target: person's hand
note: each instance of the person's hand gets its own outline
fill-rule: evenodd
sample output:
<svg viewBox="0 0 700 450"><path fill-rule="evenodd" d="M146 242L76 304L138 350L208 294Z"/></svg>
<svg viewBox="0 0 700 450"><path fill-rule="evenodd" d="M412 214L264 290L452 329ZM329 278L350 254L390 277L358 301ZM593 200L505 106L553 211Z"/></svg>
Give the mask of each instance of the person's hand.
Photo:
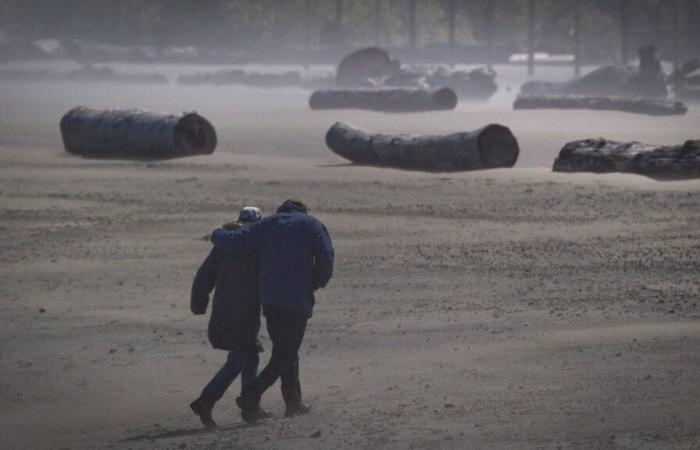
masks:
<svg viewBox="0 0 700 450"><path fill-rule="evenodd" d="M228 222L223 225L222 228L226 230L235 230L239 229L243 227L243 225L238 222Z"/></svg>

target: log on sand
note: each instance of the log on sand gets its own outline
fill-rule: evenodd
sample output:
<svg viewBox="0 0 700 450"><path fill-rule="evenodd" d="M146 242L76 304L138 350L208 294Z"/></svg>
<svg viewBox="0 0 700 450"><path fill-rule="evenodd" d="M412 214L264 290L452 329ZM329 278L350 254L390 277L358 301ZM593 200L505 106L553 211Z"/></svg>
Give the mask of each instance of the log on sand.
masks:
<svg viewBox="0 0 700 450"><path fill-rule="evenodd" d="M312 110L325 109L359 109L390 112L411 112L435 110L450 110L456 107L458 99L456 94L451 88L442 88L434 90L403 88L390 88L388 89L336 89L314 91L309 100L309 105Z"/></svg>
<svg viewBox="0 0 700 450"><path fill-rule="evenodd" d="M60 123L60 127L65 149L71 153L84 156L104 157L167 158L213 153L217 143L216 130L207 120L195 113L186 113L181 116L151 113L139 110L119 110L113 109L99 110L82 107L76 107L65 114Z"/></svg>
<svg viewBox="0 0 700 450"><path fill-rule="evenodd" d="M658 99L637 99L618 97L563 96L536 95L519 95L513 105L513 109L581 109L604 110L613 110L658 116L665 115L679 115L686 114L688 110L684 103Z"/></svg>
<svg viewBox="0 0 700 450"><path fill-rule="evenodd" d="M345 123L337 122L326 133L326 144L335 153L357 164L428 170L445 171L471 170L504 167L511 167L516 163L519 152L517 140L507 127L492 124L471 132L461 132L445 135L430 135L418 136L377 134Z"/></svg>
<svg viewBox="0 0 700 450"><path fill-rule="evenodd" d="M635 173L657 178L700 178L700 140L686 141L683 145L671 146L657 146L634 142L622 143L598 138L569 142L561 150L559 155L554 162L553 171L564 172L593 172L597 173L618 172Z"/></svg>

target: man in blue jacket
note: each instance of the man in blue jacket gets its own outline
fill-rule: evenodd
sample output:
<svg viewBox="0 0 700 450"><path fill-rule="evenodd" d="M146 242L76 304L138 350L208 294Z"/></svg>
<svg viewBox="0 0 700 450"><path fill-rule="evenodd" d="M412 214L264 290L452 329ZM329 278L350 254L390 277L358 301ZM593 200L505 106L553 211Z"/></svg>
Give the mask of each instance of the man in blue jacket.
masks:
<svg viewBox="0 0 700 450"><path fill-rule="evenodd" d="M314 304L314 290L325 287L333 272L334 251L326 226L309 214L305 205L299 200L287 200L278 209L276 214L248 227L238 230L214 230L211 240L217 249L232 255L253 254L258 257L258 293L273 346L271 358L267 365L255 379L244 386L241 395L237 400L243 420L253 423L266 415L259 405L262 395L278 378L282 377L282 392L286 404L285 417L308 413L309 408L302 403L298 371L298 352L305 332L307 319L311 317Z"/></svg>
<svg viewBox="0 0 700 450"><path fill-rule="evenodd" d="M257 262L253 254L242 254L233 258L214 247L198 270L192 285L191 298L191 310L196 315L205 314L209 301L209 294L215 288L208 328L208 337L213 348L229 351L227 361L202 391L200 396L189 406L207 428L216 428L216 424L212 417L212 409L240 372L242 388L254 379L257 373L259 358L257 353L263 349L258 340L258 334L260 327L260 304L257 291ZM257 207L245 207L240 210L238 221L230 225L240 228L262 220L262 214Z"/></svg>

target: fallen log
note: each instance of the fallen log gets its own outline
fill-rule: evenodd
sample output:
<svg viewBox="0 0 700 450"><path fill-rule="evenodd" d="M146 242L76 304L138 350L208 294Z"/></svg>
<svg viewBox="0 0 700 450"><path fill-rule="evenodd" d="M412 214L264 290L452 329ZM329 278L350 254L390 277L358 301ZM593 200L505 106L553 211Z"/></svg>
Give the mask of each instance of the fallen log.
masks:
<svg viewBox="0 0 700 450"><path fill-rule="evenodd" d="M216 132L212 125L204 118L195 113L186 113L180 116L154 113L138 110L119 110L113 109L99 110L82 107L76 107L65 114L60 123L61 134L66 151L77 155L99 157L167 158L213 153L217 143Z"/></svg>
<svg viewBox="0 0 700 450"><path fill-rule="evenodd" d="M549 82L533 80L523 84L520 91L520 95L574 95L597 96L619 96L635 98L653 98L666 99L668 94L665 77L659 60L656 56L656 50L654 46L639 47L639 57L640 63L638 68L628 66L612 65L602 66L580 77L561 82Z"/></svg>
<svg viewBox="0 0 700 450"><path fill-rule="evenodd" d="M327 109L359 109L390 112L412 112L436 110L450 110L456 107L458 99L456 94L452 89L442 88L434 90L422 89L394 88L390 89L343 89L321 90L316 91L310 96L309 105L312 110Z"/></svg>
<svg viewBox="0 0 700 450"><path fill-rule="evenodd" d="M461 132L445 135L429 135L415 136L396 134L381 134L361 129L345 123L337 122L326 133L326 144L335 153L357 164L428 170L451 171L484 169L502 167L511 167L516 163L519 152L517 140L508 128L501 125L492 124L471 132Z"/></svg>
<svg viewBox="0 0 700 450"><path fill-rule="evenodd" d="M620 172L641 174L657 178L700 178L700 140L688 140L683 145L671 146L657 146L634 142L623 143L599 138L569 142L561 150L554 163L553 171L560 172L592 172L597 173Z"/></svg>
<svg viewBox="0 0 700 450"><path fill-rule="evenodd" d="M663 115L679 115L686 114L689 109L681 102L657 99L637 99L617 97L562 96L534 95L519 95L513 103L514 110L523 109L581 109L604 110L612 110L643 114L658 116Z"/></svg>
<svg viewBox="0 0 700 450"><path fill-rule="evenodd" d="M521 86L520 95L577 95L600 96L625 96L627 82L634 76L635 72L633 68L626 66L607 65L597 68L583 76L566 81L558 82L551 82L535 80L527 81Z"/></svg>

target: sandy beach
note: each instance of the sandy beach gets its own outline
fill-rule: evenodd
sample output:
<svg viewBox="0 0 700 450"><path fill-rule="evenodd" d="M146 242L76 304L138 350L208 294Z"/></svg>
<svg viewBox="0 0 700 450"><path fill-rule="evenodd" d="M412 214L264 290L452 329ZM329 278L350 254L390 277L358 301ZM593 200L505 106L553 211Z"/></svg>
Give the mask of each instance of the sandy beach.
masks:
<svg viewBox="0 0 700 450"><path fill-rule="evenodd" d="M339 449L700 449L700 180L661 182L637 175L552 174L551 163L567 141L597 137L672 145L700 136L700 108L692 104L688 116L654 117L612 112L576 111L511 111L512 91L484 104L461 103L455 111L395 115L354 111L310 112L307 91L294 89L268 90L228 87L92 85L4 82L0 86L0 294L0 447L7 449L167 449L174 448ZM243 424L234 402L238 380L214 411L221 430L206 433L187 406L226 358L206 342L206 318L192 316L188 308L192 277L211 246L205 237L244 205L257 205L268 215L287 197L301 197L330 231L336 250L336 272L328 287L320 292L301 352L301 380L312 414L285 420L278 386L268 392L262 402L276 417L253 427ZM469 130L494 122L509 126L520 142L521 156L515 168L475 172L435 173L353 166L324 147L325 130L338 119L384 132L435 133ZM177 113L196 110L215 125L220 142L214 155L163 161L94 160L71 156L63 150L58 125L61 115L74 106L139 108ZM263 332L263 363L269 357L270 341Z"/></svg>

